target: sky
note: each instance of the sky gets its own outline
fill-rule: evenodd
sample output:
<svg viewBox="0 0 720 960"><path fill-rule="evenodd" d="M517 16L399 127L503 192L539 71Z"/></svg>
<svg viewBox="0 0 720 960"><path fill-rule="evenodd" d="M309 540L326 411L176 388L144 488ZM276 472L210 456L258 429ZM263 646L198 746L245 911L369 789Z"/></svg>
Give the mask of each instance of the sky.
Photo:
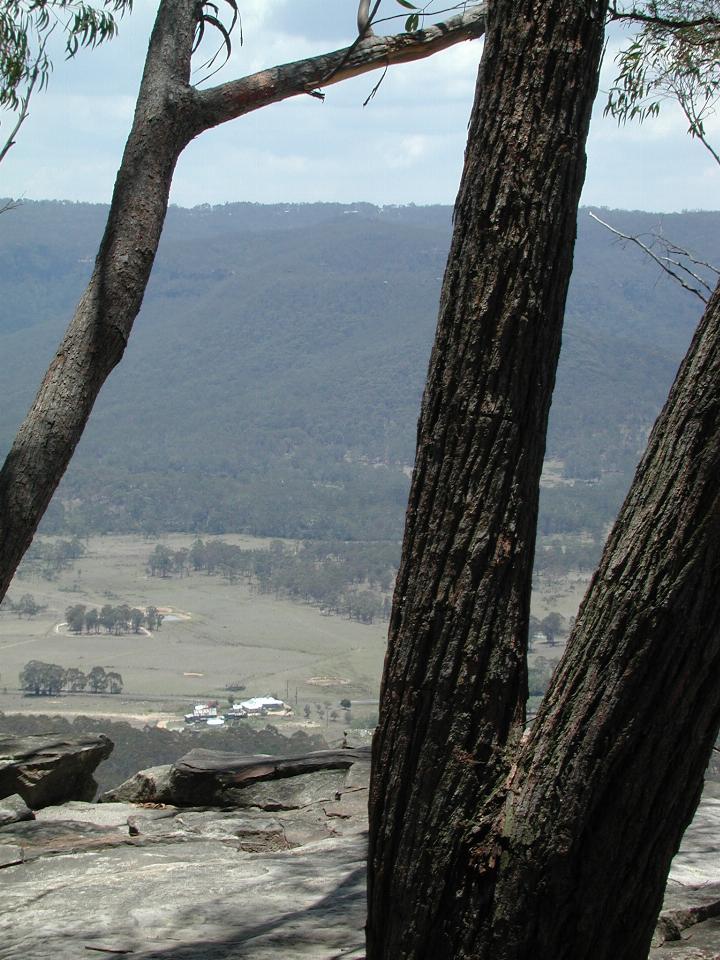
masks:
<svg viewBox="0 0 720 960"><path fill-rule="evenodd" d="M186 149L177 165L170 202L183 206L243 201L260 202L366 201L381 204L453 204L457 190L482 41L470 41L421 62L391 68L371 104L362 107L379 74L372 74L328 88L325 103L306 96L268 107L203 134ZM0 196L108 203L129 127L156 5L152 0L136 0L133 13L121 22L119 37L99 48L81 52L67 63L59 52L48 89L36 95L15 147L0 166ZM700 144L688 137L683 117L668 105L654 121L621 127L601 114L605 96L600 92L588 144L588 170L582 202L588 205L662 212L720 208L720 168ZM263 68L344 47L354 39L356 0L240 0L244 44L235 43L230 61L205 86L242 76ZM615 32L610 36L601 79L601 91L613 78L613 57L622 38ZM395 0L383 0L379 15L403 13ZM707 129L720 141L720 123L716 118ZM0 116L0 134L9 131L10 115ZM403 17L383 29L402 30Z"/></svg>

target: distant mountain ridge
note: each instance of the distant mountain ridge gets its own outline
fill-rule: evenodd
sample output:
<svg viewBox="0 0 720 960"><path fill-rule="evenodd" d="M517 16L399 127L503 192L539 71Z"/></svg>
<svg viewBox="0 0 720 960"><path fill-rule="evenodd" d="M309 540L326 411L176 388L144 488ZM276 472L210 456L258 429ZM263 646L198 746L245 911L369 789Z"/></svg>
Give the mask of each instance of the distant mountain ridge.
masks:
<svg viewBox="0 0 720 960"><path fill-rule="evenodd" d="M369 204L241 204L189 209L171 208L151 282L124 360L106 385L49 517L47 530L64 523L79 529L241 531L268 535L382 539L400 536L419 405L435 323L440 285L450 237L450 207L375 207ZM581 209L564 344L551 418L548 455L565 460L566 475L601 481L584 492L597 530L611 515L700 315L700 304L665 278L634 249L623 249ZM0 375L0 443L8 446L89 275L107 211L103 205L29 201L0 219L0 341L5 359ZM712 261L720 232L720 213L652 214L606 210L601 215L623 231L639 235L656 229ZM544 526L576 529L585 522L567 489L562 509L555 490L544 496Z"/></svg>

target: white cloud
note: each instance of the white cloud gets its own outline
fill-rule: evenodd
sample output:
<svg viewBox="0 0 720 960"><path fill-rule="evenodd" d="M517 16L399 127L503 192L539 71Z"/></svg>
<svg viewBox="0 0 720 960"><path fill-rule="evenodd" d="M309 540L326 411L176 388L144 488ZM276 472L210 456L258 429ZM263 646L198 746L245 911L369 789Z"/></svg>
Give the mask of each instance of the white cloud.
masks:
<svg viewBox="0 0 720 960"><path fill-rule="evenodd" d="M482 42L466 42L426 60L390 70L371 104L361 107L379 75L375 73L328 88L326 103L302 96L257 112L201 136L186 151L179 163L171 197L179 204L232 201L368 200L380 203L452 203L456 194ZM129 125L155 9L155 0L136 0L135 13L122 24L119 38L96 51L83 51L71 64L58 61L49 92L35 99L29 120L0 171L0 194L108 202ZM584 201L593 204L662 210L717 207L719 171L700 145L686 137L684 120L676 112L665 108L657 120L621 128L603 114L599 99L588 145L589 162ZM241 6L245 44L235 46L230 61L211 83L337 47L352 39L357 0L244 0ZM620 40L614 33L601 77L605 89L612 78L612 55ZM709 127L720 138L720 125L716 119ZM385 9L391 11L398 5L385 0Z"/></svg>

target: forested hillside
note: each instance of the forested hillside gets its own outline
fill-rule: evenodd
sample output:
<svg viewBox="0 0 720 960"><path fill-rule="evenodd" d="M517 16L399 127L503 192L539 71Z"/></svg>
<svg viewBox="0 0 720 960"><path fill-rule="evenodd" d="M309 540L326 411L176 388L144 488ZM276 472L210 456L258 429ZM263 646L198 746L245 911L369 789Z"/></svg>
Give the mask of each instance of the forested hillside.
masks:
<svg viewBox="0 0 720 960"><path fill-rule="evenodd" d="M195 531L202 535L233 531L304 538L389 539L400 537L419 403L435 322L439 287L449 240L451 208L231 204L217 208L171 209L145 304L124 359L101 396L77 455L46 519L45 531ZM542 532L601 531L618 503L700 313L701 303L672 284L635 249L624 249L582 210L564 344L551 420L547 456L559 460L556 485L544 488ZM29 202L0 218L0 338L4 359L0 376L0 442L6 450L89 274L106 213L104 206ZM720 213L659 215L604 211L603 217L630 234L657 230L710 260L717 248Z"/></svg>

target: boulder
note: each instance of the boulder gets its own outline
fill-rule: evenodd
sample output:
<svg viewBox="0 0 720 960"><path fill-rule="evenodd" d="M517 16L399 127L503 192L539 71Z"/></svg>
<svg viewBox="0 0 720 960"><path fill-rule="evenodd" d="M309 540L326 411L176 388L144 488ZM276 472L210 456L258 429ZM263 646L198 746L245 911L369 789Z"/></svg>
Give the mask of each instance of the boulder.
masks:
<svg viewBox="0 0 720 960"><path fill-rule="evenodd" d="M15 794L0 800L0 827L20 821L29 820L34 818L34 813L27 806L21 796Z"/></svg>
<svg viewBox="0 0 720 960"><path fill-rule="evenodd" d="M0 799L18 794L30 808L36 809L70 800L92 800L98 787L92 775L98 764L112 752L113 744L106 736L100 735L66 738L48 736L0 737Z"/></svg>
<svg viewBox="0 0 720 960"><path fill-rule="evenodd" d="M98 802L103 803L121 802L126 803L166 803L170 801L170 779L171 765L167 764L142 770L118 786L107 791L99 796Z"/></svg>

